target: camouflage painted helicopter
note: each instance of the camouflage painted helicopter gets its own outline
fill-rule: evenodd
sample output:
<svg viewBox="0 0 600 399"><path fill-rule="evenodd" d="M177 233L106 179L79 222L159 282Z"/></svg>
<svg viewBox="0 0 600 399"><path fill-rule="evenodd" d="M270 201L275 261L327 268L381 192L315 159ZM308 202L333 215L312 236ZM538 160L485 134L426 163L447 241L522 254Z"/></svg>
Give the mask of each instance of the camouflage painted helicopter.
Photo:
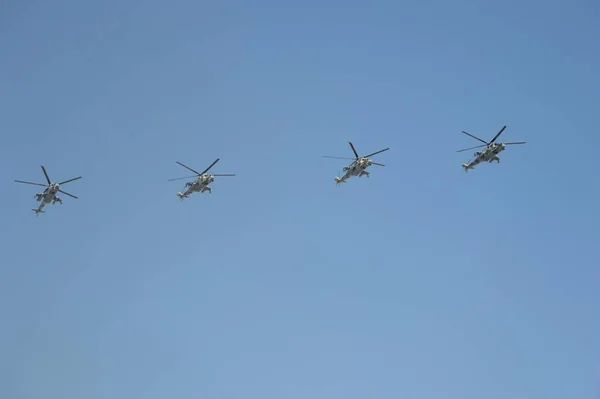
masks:
<svg viewBox="0 0 600 399"><path fill-rule="evenodd" d="M349 144L356 158L333 157L331 156L322 156L326 158L341 159L354 160L351 164L343 168L343 170L345 173L343 176L334 178L336 184L342 183L346 183L347 179L353 176L361 177L364 175L369 177L370 173L366 170L370 165L384 166L386 165L374 162L369 158L382 152L389 150L391 148L386 148L382 150L363 156L359 156L355 148L350 141Z"/></svg>
<svg viewBox="0 0 600 399"><path fill-rule="evenodd" d="M482 151L478 151L474 153L475 158L463 164L462 165L466 173L469 169L473 169L478 163L486 162L490 163L494 161L500 163L499 153L505 150L505 146L508 145L524 144L527 142L503 142L497 143L496 140L508 126L504 126L489 143L469 133L463 131L461 132L485 144L468 148L456 151L459 152L485 147Z"/></svg>
<svg viewBox="0 0 600 399"><path fill-rule="evenodd" d="M200 173L181 163L177 161L176 163L193 172L197 175L195 176L182 177L173 179L169 179L169 181L172 181L184 179L188 179L192 177L197 177L195 181L186 183L183 192L178 192L177 196L182 200L189 197L192 193L197 192L203 192L208 191L209 193L213 192L209 186L210 183L214 182L214 176L235 176L235 174L206 174L220 159L216 159L214 162L201 173Z"/></svg>
<svg viewBox="0 0 600 399"><path fill-rule="evenodd" d="M45 205L50 203L54 204L57 202L62 204L62 200L57 195L58 192L69 196L73 198L78 199L79 198L60 189L60 186L65 184L82 178L81 176L74 178L58 183L52 183L43 165L41 167L47 181L47 184L35 183L25 181L15 180L15 182L46 187L44 191L40 193L36 193L34 197L40 204L38 208L32 209L39 217L39 213L44 213L43 209Z"/></svg>

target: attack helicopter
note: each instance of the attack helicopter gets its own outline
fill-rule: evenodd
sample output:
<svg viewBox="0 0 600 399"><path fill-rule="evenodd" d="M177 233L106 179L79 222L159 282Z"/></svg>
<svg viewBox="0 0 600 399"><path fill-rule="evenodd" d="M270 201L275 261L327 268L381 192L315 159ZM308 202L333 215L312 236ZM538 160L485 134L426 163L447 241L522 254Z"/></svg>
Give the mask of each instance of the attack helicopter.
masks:
<svg viewBox="0 0 600 399"><path fill-rule="evenodd" d="M491 163L492 161L500 162L499 153L505 150L505 145L511 145L524 144L527 142L503 142L497 143L496 140L503 132L507 126L503 126L502 128L491 141L487 142L469 133L462 131L461 132L485 144L456 151L459 152L485 147L482 151L478 151L474 153L475 158L467 162L462 164L465 172L473 168L480 163L485 162Z"/></svg>
<svg viewBox="0 0 600 399"><path fill-rule="evenodd" d="M192 193L197 192L203 192L208 191L209 193L213 192L209 186L210 183L214 182L214 177L219 176L235 176L235 174L207 174L207 172L219 161L219 157L208 167L201 173L198 172L180 162L176 161L176 163L193 172L197 175L193 176L183 177L173 179L169 179L169 181L172 181L184 179L188 179L193 177L197 177L195 181L186 183L183 192L178 192L177 196L182 200L189 197Z"/></svg>
<svg viewBox="0 0 600 399"><path fill-rule="evenodd" d="M48 175L44 166L40 166L43 172L47 181L47 184L36 183L30 182L25 181L15 180L15 182L20 183L41 186L46 187L44 191L40 193L36 193L34 197L40 204L37 209L32 209L38 217L40 213L46 213L42 210L45 205L50 203L54 204L57 202L62 205L62 200L57 195L58 192L69 196L73 198L78 199L79 198L60 189L60 186L65 184L82 178L81 176L76 177L62 182L56 183L52 183Z"/></svg>
<svg viewBox="0 0 600 399"><path fill-rule="evenodd" d="M374 162L369 158L382 152L389 150L391 148L386 148L368 155L363 156L359 156L352 142L348 142L356 158L333 157L331 156L323 156L324 158L341 159L354 160L351 164L343 168L343 170L345 173L343 176L334 178L336 185L340 183L346 183L347 179L353 176L361 177L364 175L369 177L370 173L366 170L370 165L385 166L385 165L375 162Z"/></svg>

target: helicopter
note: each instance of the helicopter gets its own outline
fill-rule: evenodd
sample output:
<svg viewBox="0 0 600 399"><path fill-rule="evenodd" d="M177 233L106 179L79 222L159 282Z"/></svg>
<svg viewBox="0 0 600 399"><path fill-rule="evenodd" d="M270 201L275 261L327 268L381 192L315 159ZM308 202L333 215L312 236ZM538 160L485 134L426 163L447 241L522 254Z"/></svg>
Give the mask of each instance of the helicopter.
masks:
<svg viewBox="0 0 600 399"><path fill-rule="evenodd" d="M189 197L192 193L197 192L203 192L208 191L209 193L213 192L209 186L210 183L214 182L214 176L235 176L235 174L207 174L207 172L219 161L218 157L214 162L201 173L199 173L189 167L178 161L176 163L193 172L198 176L195 181L186 183L183 192L178 192L177 196L182 200ZM172 181L184 179L188 179L197 176L189 176L187 177L182 177L173 179L169 179L169 181Z"/></svg>
<svg viewBox="0 0 600 399"><path fill-rule="evenodd" d="M353 176L361 177L364 175L369 177L370 173L366 170L370 165L385 166L385 165L378 163L374 162L369 158L382 152L389 150L391 148L386 148L376 152L370 154L365 156L359 156L352 142L348 142L356 158L333 157L331 156L322 156L326 158L340 159L344 159L353 160L351 164L343 168L343 171L346 173L341 177L336 177L334 178L336 185L340 183L346 183L347 179Z"/></svg>
<svg viewBox="0 0 600 399"><path fill-rule="evenodd" d="M504 142L498 143L494 141L499 137L507 127L505 124L502 128L490 142L487 142L469 133L462 131L461 132L485 144L456 151L460 152L483 147L487 147L481 151L478 151L474 153L475 158L466 163L461 164L465 172L473 168L480 163L485 162L491 163L492 161L500 162L499 153L505 150L505 146L508 145L524 144L527 142Z"/></svg>
<svg viewBox="0 0 600 399"><path fill-rule="evenodd" d="M45 205L50 203L54 204L57 202L62 205L62 200L57 195L58 192L67 195L76 199L79 198L60 189L60 186L65 184L82 178L81 176L76 177L62 182L56 183L52 183L48 175L44 166L40 166L43 172L47 181L47 185L45 184L37 183L15 180L15 182L20 183L41 186L46 187L44 191L40 193L36 193L34 197L40 204L37 209L32 209L38 217L40 213L46 213L42 210Z"/></svg>

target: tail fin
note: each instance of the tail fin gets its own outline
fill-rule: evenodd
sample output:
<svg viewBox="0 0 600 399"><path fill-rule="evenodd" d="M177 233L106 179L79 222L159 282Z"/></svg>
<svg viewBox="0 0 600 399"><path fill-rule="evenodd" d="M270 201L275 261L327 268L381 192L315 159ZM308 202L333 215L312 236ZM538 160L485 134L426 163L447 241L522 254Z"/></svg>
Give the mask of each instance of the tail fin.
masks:
<svg viewBox="0 0 600 399"><path fill-rule="evenodd" d="M469 169L470 169L469 165L465 163L464 162L461 166L464 168L465 174L468 170Z"/></svg>
<svg viewBox="0 0 600 399"><path fill-rule="evenodd" d="M37 215L40 213L45 213L45 211L38 209L32 209L32 212L33 210L36 214Z"/></svg>
<svg viewBox="0 0 600 399"><path fill-rule="evenodd" d="M182 200L187 197L182 193L180 192L177 193L178 198L180 198Z"/></svg>
<svg viewBox="0 0 600 399"><path fill-rule="evenodd" d="M337 184L342 183L346 183L346 181L339 177L335 177L334 179L336 183Z"/></svg>

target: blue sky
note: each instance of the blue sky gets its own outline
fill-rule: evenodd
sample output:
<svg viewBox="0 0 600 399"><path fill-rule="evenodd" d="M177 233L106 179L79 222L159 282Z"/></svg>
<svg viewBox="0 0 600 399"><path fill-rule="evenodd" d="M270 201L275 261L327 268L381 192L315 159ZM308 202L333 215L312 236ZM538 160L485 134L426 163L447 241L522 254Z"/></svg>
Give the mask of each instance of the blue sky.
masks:
<svg viewBox="0 0 600 399"><path fill-rule="evenodd" d="M373 398L532 399L597 398L600 393L600 331L597 257L600 190L597 159L600 93L597 1L388 1L220 2L107 0L103 2L9 0L0 5L1 109L0 288L0 397L14 399L179 398ZM503 153L501 164L483 165L465 175L460 166L471 154L454 152L478 143L459 133L462 129L489 140L505 123L504 141L528 141ZM50 207L37 219L33 213L35 187L16 184L13 179L43 182L42 163L55 181L83 175L67 189L81 198ZM211 195L201 194L180 203L175 194L184 184L166 180L188 174L175 160L201 170L218 157L214 173L236 173L237 177L217 179ZM320 156L350 156L349 139L363 155L390 146L391 150L376 157L387 166L337 187L333 180L345 163Z"/></svg>

